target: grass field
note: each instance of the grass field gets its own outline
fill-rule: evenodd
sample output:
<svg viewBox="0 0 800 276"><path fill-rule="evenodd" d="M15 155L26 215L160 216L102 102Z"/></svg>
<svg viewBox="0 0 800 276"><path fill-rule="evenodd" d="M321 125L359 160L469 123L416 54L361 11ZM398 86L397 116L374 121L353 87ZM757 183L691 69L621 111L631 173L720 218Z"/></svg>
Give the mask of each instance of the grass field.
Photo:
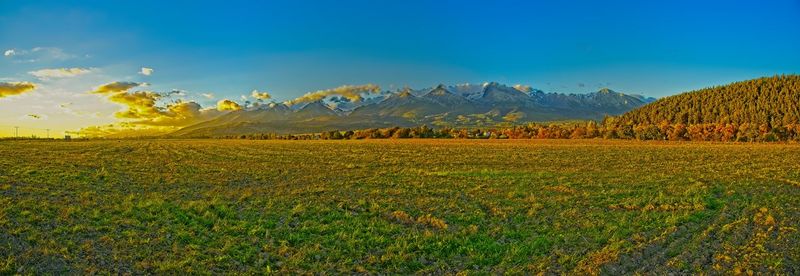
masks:
<svg viewBox="0 0 800 276"><path fill-rule="evenodd" d="M435 273L516 273L539 272L574 273L697 272L720 273L739 272L800 274L800 144L724 144L581 140L394 140L336 141L130 140L74 142L3 141L0 149L0 273L82 273L175 272L218 273L222 272Z"/></svg>

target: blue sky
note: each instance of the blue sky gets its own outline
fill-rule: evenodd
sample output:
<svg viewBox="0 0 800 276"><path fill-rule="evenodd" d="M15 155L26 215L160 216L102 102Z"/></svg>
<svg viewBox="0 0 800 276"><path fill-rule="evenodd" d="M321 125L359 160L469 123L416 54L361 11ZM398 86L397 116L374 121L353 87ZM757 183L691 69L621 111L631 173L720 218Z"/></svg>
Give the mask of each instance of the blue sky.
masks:
<svg viewBox="0 0 800 276"><path fill-rule="evenodd" d="M753 1L283 1L26 1L0 0L0 48L28 54L0 59L0 81L36 81L29 72L46 68L93 68L100 75L72 85L69 90L88 91L106 81L133 81L150 83L153 90L182 89L194 94L213 93L218 98L237 98L254 89L268 91L278 100L292 99L306 92L349 84L375 83L386 89L408 86L420 88L434 85L494 81L509 84L524 84L551 92L590 92L606 86L618 91L661 97L692 89L774 74L800 73L800 0ZM155 69L151 76L137 74L142 66ZM205 105L213 104L211 99L195 98Z"/></svg>

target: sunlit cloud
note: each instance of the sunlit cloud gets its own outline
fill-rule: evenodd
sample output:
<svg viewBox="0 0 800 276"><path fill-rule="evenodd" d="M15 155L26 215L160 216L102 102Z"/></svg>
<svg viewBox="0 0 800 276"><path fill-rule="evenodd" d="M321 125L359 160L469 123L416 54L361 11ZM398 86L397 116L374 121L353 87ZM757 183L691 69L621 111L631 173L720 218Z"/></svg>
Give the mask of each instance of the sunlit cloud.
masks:
<svg viewBox="0 0 800 276"><path fill-rule="evenodd" d="M92 93L99 94L104 94L115 93L126 92L130 89L141 85L140 83L132 82L111 82L113 83L108 83L100 86L95 89Z"/></svg>
<svg viewBox="0 0 800 276"><path fill-rule="evenodd" d="M154 71L154 69L145 67L142 67L139 73L140 74L146 76L150 76Z"/></svg>
<svg viewBox="0 0 800 276"><path fill-rule="evenodd" d="M160 105L159 100L174 95L186 95L185 91L174 88L171 92L160 93L149 91L129 91L141 84L133 82L113 82L97 87L92 93L106 95L109 101L122 105L126 108L114 113L115 118L124 120L113 124L89 127L81 129L80 134L90 136L105 136L109 135L122 136L126 135L141 136L152 135L158 133L162 134L189 125L212 119L229 111L242 109L237 103L230 101L222 102L215 108L204 108L196 102L179 100L165 105Z"/></svg>
<svg viewBox="0 0 800 276"><path fill-rule="evenodd" d="M85 137L119 138L132 137L147 137L161 135L168 133L172 129L146 126L139 126L123 123L112 124L95 126L84 127L77 131L70 131L66 134L73 134Z"/></svg>
<svg viewBox="0 0 800 276"><path fill-rule="evenodd" d="M115 115L117 118L138 119L146 119L156 117L161 115L161 110L156 107L156 101L163 95L149 91L141 91L129 92L130 89L139 86L139 83L131 82L112 82L98 87L91 93L100 94L107 94L110 101L121 104L128 108L125 110L116 112Z"/></svg>
<svg viewBox="0 0 800 276"><path fill-rule="evenodd" d="M0 82L0 98L16 95L22 94L33 90L37 87L34 83L26 82Z"/></svg>
<svg viewBox="0 0 800 276"><path fill-rule="evenodd" d="M93 70L86 68L55 68L53 69L44 69L33 71L28 72L29 74L34 76L41 80L47 80L53 78L63 78L72 77L89 73Z"/></svg>
<svg viewBox="0 0 800 276"><path fill-rule="evenodd" d="M166 134L186 126L213 119L228 112L211 108L202 109L201 105L195 102L179 102L169 104L156 115L134 120L124 121L106 125L93 126L81 128L77 133L82 136L95 137L125 137L148 136L154 136Z"/></svg>
<svg viewBox="0 0 800 276"><path fill-rule="evenodd" d="M531 86L527 85L517 84L512 86L514 87L513 88L521 92L531 92L532 90Z"/></svg>
<svg viewBox="0 0 800 276"><path fill-rule="evenodd" d="M143 114L144 116L139 116L137 120L123 122L121 126L149 126L173 128L181 127L212 119L225 113L215 109L203 109L201 105L195 102L188 102L181 101L169 104L164 108L158 108L158 113Z"/></svg>
<svg viewBox="0 0 800 276"><path fill-rule="evenodd" d="M251 97L252 97L259 100L266 100L271 99L271 95L267 92L260 92L257 90L253 90L251 93Z"/></svg>
<svg viewBox="0 0 800 276"><path fill-rule="evenodd" d="M9 49L5 51L4 54L5 57L10 57L15 55L16 53L17 52L13 49Z"/></svg>
<svg viewBox="0 0 800 276"><path fill-rule="evenodd" d="M241 110L242 108L239 104L233 101L226 99L222 99L224 100L220 100L217 104L217 110L222 111L234 111Z"/></svg>
<svg viewBox="0 0 800 276"><path fill-rule="evenodd" d="M311 92L292 100L284 102L285 104L290 105L307 102L311 102L321 100L328 96L337 95L342 96L354 102L361 101L363 93L376 93L380 92L380 87L372 84L368 84L364 85L346 85L331 89L325 90L320 90L315 92Z"/></svg>
<svg viewBox="0 0 800 276"><path fill-rule="evenodd" d="M214 99L215 97L216 96L212 93L202 93L201 95L206 98L209 99Z"/></svg>
<svg viewBox="0 0 800 276"><path fill-rule="evenodd" d="M161 115L161 111L156 106L156 102L161 96L160 94L149 91L138 91L134 92L115 93L108 98L113 102L125 105L127 109L123 111L116 112L115 115L118 118L134 119L153 118Z"/></svg>
<svg viewBox="0 0 800 276"><path fill-rule="evenodd" d="M213 108L205 109L199 104L195 102L181 102L183 101L167 105L166 108L161 115L147 120L134 121L133 124L156 126L176 127L180 127L189 125L212 119L225 113Z"/></svg>

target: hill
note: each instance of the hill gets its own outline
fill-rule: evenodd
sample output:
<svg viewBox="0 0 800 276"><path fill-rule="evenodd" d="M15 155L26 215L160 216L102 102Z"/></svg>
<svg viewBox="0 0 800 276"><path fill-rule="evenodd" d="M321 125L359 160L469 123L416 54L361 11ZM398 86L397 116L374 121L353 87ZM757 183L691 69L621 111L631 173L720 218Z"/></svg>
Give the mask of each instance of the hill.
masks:
<svg viewBox="0 0 800 276"><path fill-rule="evenodd" d="M726 85L706 88L660 99L637 109L627 112L619 118L618 122L637 124L658 124L664 122L675 124L706 124L710 123L721 124L753 124L773 126L782 126L800 123L800 75L782 75L737 82Z"/></svg>
<svg viewBox="0 0 800 276"><path fill-rule="evenodd" d="M580 120L599 120L608 115L618 115L655 100L637 95L629 95L605 89L593 93L577 94L546 93L539 90L523 90L492 82L479 85L438 86L426 89L385 92L376 97L359 102L347 102L340 98L325 99L300 106L289 106L278 104L233 112L214 119L184 128L169 135L181 137L213 136L264 133L306 133L345 129L358 129L400 126L405 127L423 125L442 127L487 127L516 124L533 121Z"/></svg>

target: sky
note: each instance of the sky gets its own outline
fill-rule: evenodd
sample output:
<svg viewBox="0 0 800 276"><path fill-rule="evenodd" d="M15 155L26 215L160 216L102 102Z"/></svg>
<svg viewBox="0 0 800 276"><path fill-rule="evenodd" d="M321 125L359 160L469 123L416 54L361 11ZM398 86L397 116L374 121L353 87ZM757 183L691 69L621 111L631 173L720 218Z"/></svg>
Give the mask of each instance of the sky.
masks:
<svg viewBox="0 0 800 276"><path fill-rule="evenodd" d="M661 97L700 88L769 75L800 73L800 0L750 1L369 1L71 1L1 0L0 11L0 90L16 91L14 95L0 96L0 136L12 135L14 125L27 129L25 135L45 135L44 129L51 129L54 134L94 126L141 126L174 127L230 110L224 100L240 103L257 100L252 90L269 93L273 101L291 100L306 93L346 85L376 84L386 91L406 86L421 88L444 84L496 82L528 85L548 92L585 93L607 87L616 91ZM121 90L99 90L104 84L136 83ZM135 94L134 91L151 91L156 94ZM26 89L21 83L30 83L36 88ZM161 110L152 109L151 99Z"/></svg>

